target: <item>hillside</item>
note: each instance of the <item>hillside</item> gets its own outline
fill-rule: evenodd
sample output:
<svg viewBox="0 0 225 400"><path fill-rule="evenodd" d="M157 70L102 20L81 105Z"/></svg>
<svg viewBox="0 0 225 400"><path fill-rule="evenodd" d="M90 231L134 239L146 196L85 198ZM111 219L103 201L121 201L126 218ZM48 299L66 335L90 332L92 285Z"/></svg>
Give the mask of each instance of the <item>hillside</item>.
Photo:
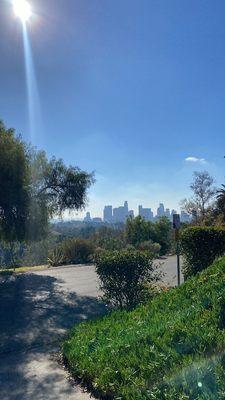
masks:
<svg viewBox="0 0 225 400"><path fill-rule="evenodd" d="M82 323L76 326L72 330L68 339L63 345L63 352L69 368L74 375L81 378L85 383L90 383L103 396L108 399L112 398L128 400L150 399L167 400L198 400L225 399L225 357L223 353L225 346L225 258L221 258L199 275L189 280L180 287L160 295L147 305L139 307L131 312L115 312L109 316L93 321Z"/></svg>

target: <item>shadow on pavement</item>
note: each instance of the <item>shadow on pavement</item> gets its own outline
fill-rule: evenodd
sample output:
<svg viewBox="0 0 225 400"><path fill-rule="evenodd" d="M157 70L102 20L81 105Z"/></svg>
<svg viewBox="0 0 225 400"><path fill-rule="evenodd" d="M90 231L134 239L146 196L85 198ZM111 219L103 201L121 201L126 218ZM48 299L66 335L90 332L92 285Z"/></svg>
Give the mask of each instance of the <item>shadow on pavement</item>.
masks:
<svg viewBox="0 0 225 400"><path fill-rule="evenodd" d="M12 351L18 351L30 347L39 346L59 340L66 332L66 329L70 327L74 324L83 320L92 318L103 313L106 308L94 298L78 296L73 292L65 292L56 284L60 281L53 277L33 274L24 274L22 275L7 277L4 282L0 283L0 335L1 339L0 346L0 354Z"/></svg>
<svg viewBox="0 0 225 400"><path fill-rule="evenodd" d="M0 400L64 400L89 399L88 395L80 393L77 388L72 388L65 378L65 372L51 356L51 351L57 349L60 341L72 325L78 322L95 317L105 312L105 307L94 298L78 296L75 292L70 293L65 291L58 285L60 281L53 277L33 274L25 274L14 276L6 276L0 284L0 384Z"/></svg>
<svg viewBox="0 0 225 400"><path fill-rule="evenodd" d="M56 362L51 356L47 349L43 350L38 349L28 352L11 353L7 355L1 355L0 361L1 365L0 370L1 400L69 400L86 399L86 395L81 392L79 388L74 388L66 378L66 373Z"/></svg>

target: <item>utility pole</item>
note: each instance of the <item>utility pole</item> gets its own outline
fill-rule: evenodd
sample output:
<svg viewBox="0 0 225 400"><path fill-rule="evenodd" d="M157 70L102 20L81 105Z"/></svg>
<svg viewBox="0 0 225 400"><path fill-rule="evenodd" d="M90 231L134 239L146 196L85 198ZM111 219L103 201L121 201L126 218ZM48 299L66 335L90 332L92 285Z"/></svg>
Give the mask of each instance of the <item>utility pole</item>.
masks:
<svg viewBox="0 0 225 400"><path fill-rule="evenodd" d="M179 287L180 285L180 247L179 243L180 237L180 225L181 227L180 219L180 215L178 214L173 214L173 227L175 234L176 249L177 261L177 283Z"/></svg>

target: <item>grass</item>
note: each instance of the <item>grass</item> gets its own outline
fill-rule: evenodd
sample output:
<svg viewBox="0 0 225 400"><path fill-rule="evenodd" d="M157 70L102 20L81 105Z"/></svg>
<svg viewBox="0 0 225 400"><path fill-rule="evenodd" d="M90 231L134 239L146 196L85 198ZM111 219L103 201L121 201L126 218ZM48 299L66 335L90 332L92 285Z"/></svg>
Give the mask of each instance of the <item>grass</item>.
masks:
<svg viewBox="0 0 225 400"><path fill-rule="evenodd" d="M68 338L63 344L63 354L70 372L97 391L101 398L123 400L137 400L141 399L162 400L198 400L225 399L225 357L223 353L225 349L225 258L222 258L200 274L179 287L157 296L153 301L130 312L115 312L105 317L77 325L72 329Z"/></svg>
<svg viewBox="0 0 225 400"><path fill-rule="evenodd" d="M15 274L22 273L29 271L36 271L43 270L49 267L45 265L41 265L39 266L26 266L15 268L15 271L13 268L1 269L0 270L0 276L3 275L9 275L15 273Z"/></svg>

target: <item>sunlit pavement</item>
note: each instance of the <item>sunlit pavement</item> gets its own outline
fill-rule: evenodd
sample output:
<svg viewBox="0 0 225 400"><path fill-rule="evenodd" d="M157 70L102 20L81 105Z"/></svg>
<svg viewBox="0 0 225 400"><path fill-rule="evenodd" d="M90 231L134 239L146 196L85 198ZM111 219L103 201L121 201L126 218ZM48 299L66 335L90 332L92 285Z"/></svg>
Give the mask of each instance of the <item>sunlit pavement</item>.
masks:
<svg viewBox="0 0 225 400"><path fill-rule="evenodd" d="M98 280L93 266L68 266L6 277L0 282L0 333L1 337L0 346L0 400L82 400L90 399L89 395L85 393L77 386L72 386L68 380L66 373L55 359L54 354L59 347L60 340L65 336L67 329L76 323L104 313L104 306L97 301L98 292ZM156 260L160 265L160 269L165 272L163 283L172 286L176 284L176 256L165 259Z"/></svg>
<svg viewBox="0 0 225 400"><path fill-rule="evenodd" d="M53 356L52 352L59 348L59 344L69 328L76 323L100 314L104 312L104 306L97 302L95 295L97 294L96 283L88 272L92 267L82 267L82 272L78 266L73 280L73 285L71 287L67 267L63 273L59 271L45 271L41 274L29 273L5 277L0 286L0 400L7 400L85 400L90 398L88 394L83 392L78 386L73 387L66 378L66 373L57 362Z"/></svg>
<svg viewBox="0 0 225 400"><path fill-rule="evenodd" d="M159 265L159 270L163 275L161 279L163 284L164 284L171 287L177 286L177 257L175 256L171 256L169 257L163 257L157 260L156 259L156 264ZM184 280L182 272L182 257L180 258L181 270L181 277L180 281L182 284Z"/></svg>

